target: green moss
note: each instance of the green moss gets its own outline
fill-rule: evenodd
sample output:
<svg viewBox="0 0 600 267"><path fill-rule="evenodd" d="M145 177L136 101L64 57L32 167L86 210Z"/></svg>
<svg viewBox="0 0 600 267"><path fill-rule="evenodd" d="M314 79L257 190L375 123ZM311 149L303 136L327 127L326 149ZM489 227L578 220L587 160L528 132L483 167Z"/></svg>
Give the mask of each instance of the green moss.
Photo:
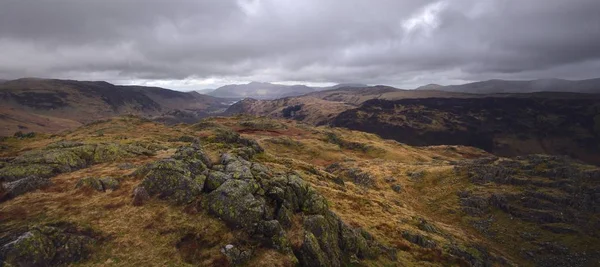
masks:
<svg viewBox="0 0 600 267"><path fill-rule="evenodd" d="M95 177L86 177L79 180L76 185L76 188L89 188L93 189L97 191L104 191L104 187L102 183L99 178Z"/></svg>
<svg viewBox="0 0 600 267"><path fill-rule="evenodd" d="M54 175L58 172L53 166L41 164L30 164L26 165L22 164L12 164L6 166L0 170L0 181L4 181L4 182L17 180L28 176L35 175L41 177L50 177Z"/></svg>

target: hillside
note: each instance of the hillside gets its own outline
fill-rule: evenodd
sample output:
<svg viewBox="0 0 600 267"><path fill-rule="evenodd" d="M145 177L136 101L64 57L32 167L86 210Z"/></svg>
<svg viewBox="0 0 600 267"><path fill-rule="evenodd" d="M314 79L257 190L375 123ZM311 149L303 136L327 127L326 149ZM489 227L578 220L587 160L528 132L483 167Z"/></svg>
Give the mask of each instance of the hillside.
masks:
<svg viewBox="0 0 600 267"><path fill-rule="evenodd" d="M4 190L0 207L0 259L8 264L29 264L37 259L62 265L77 262L78 266L106 265L183 266L211 265L226 266L241 264L248 266L348 266L593 266L600 258L598 245L600 169L565 158L537 155L513 158L497 158L475 148L456 146L413 147L361 132L244 116L228 118L212 118L193 125L166 126L134 117L123 117L87 125L67 134L37 136L30 139L7 138L2 141L0 177Z"/></svg>
<svg viewBox="0 0 600 267"><path fill-rule="evenodd" d="M155 87L129 86L119 86L104 82L79 81L26 78L8 81L0 84L0 102L2 106L0 121L3 126L0 135L11 135L17 131L33 131L54 132L72 128L73 125L77 125L122 114L133 114L151 117L175 110L186 110L194 113L197 117L226 108L225 100L192 92L186 93Z"/></svg>
<svg viewBox="0 0 600 267"><path fill-rule="evenodd" d="M459 85L441 86L435 85L423 86L416 89L418 90L423 90L432 89L451 92L456 92L480 94L514 93L552 92L586 93L600 93L600 78L595 79L581 80L575 81L560 79L542 79L527 81L493 80L483 81Z"/></svg>
<svg viewBox="0 0 600 267"><path fill-rule="evenodd" d="M408 99L392 101L382 100L369 100L358 108L345 111L335 118L331 124L337 126L374 133L386 138L413 145L432 145L447 144L475 146L500 156L511 156L533 154L544 154L567 155L592 163L600 164L600 95L571 94L567 95L538 94L518 97L511 96L478 98L448 98Z"/></svg>
<svg viewBox="0 0 600 267"><path fill-rule="evenodd" d="M286 118L301 121L315 125L329 124L333 118L342 112L359 106L364 102L373 99L387 99L391 100L404 99L438 97L478 97L480 96L460 93L454 93L438 91L426 91L402 90L386 86L373 86L371 87L345 87L337 88L315 92L300 96L290 97L272 100L265 100L245 99L238 102L227 109L222 115L247 114L258 116L267 116L275 118Z"/></svg>
<svg viewBox="0 0 600 267"><path fill-rule="evenodd" d="M249 114L257 116L265 116L273 118L279 118L292 119L316 125L320 125L327 124L332 119L340 113L349 109L354 108L354 106L347 103L325 100L308 95L306 96L292 97L273 100L244 99L230 106L222 115L229 116L239 114Z"/></svg>

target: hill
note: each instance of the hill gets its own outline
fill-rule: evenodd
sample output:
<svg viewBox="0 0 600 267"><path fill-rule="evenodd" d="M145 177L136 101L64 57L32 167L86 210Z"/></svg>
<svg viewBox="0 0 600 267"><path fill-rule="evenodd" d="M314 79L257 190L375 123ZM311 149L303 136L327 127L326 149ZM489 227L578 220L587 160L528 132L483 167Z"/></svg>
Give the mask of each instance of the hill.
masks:
<svg viewBox="0 0 600 267"><path fill-rule="evenodd" d="M366 102L358 108L345 111L332 120L331 125L369 132L412 145L432 145L447 144L475 146L500 156L510 156L536 154L568 155L591 163L600 164L600 95L582 94L546 94L541 94L477 98L436 98L408 99L391 101L375 99Z"/></svg>
<svg viewBox="0 0 600 267"><path fill-rule="evenodd" d="M2 106L0 120L3 126L0 135L11 135L17 131L44 131L48 130L54 132L71 128L73 125L77 125L122 114L133 114L151 117L175 110L186 110L193 113L198 117L226 108L225 100L192 92L186 93L155 87L131 86L121 86L99 81L83 81L44 79L28 78L8 81L0 84L0 102Z"/></svg>
<svg viewBox="0 0 600 267"><path fill-rule="evenodd" d="M195 90L195 92L197 92L201 94L208 94L214 91L216 89L203 89L199 90Z"/></svg>
<svg viewBox="0 0 600 267"><path fill-rule="evenodd" d="M492 157L482 150L460 146L413 147L366 133L337 128L311 126L291 121L249 117L211 118L192 125L167 126L139 118L128 116L86 125L69 133L2 139L0 181L4 189L0 193L0 262L10 265L30 265L37 261L59 264L95 265L194 266L265 266L458 266L593 266L599 259L600 220L598 216L600 169L567 158L539 155L505 158Z"/></svg>
<svg viewBox="0 0 600 267"><path fill-rule="evenodd" d="M247 98L270 99L279 98L289 96L302 95L314 91L314 89L310 87L302 85L284 85L256 82L252 82L247 84L240 84L226 85L218 88L208 94L212 96L227 98Z"/></svg>
<svg viewBox="0 0 600 267"><path fill-rule="evenodd" d="M593 79L573 81L560 79L542 79L527 81L492 80L471 83L460 85L441 86L433 85L424 86L417 88L417 90L432 89L453 92L458 92L480 94L514 93L552 92L590 93L600 93L600 78Z"/></svg>
<svg viewBox="0 0 600 267"><path fill-rule="evenodd" d="M234 98L241 99L245 98L264 99L275 99L293 96L299 96L313 92L319 91L340 89L343 88L356 88L367 87L367 85L361 84L339 84L327 87L311 87L303 85L284 85L260 82L251 82L247 84L238 84L226 85L205 94L219 97L228 98Z"/></svg>
<svg viewBox="0 0 600 267"><path fill-rule="evenodd" d="M401 99L439 97L478 97L480 96L461 93L444 92L431 90L427 91L402 90L386 86L374 86L370 87L343 87L315 92L300 96L290 97L272 100L264 100L246 99L242 100L228 108L222 115L248 114L259 116L267 116L275 118L286 118L301 121L315 125L329 124L333 118L342 112L359 106L364 102L373 99L388 99L392 100Z"/></svg>

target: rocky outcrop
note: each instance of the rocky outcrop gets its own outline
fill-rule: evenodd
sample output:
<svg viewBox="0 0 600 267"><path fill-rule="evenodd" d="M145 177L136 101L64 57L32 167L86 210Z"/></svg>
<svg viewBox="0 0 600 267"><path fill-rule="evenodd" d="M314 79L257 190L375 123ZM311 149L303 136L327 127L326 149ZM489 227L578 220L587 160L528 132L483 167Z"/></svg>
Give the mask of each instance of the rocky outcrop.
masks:
<svg viewBox="0 0 600 267"><path fill-rule="evenodd" d="M218 136L219 140L234 141L237 145L228 152L222 154L218 163L213 165L197 143L187 147L180 148L172 158L161 160L144 167L135 173L143 178L141 185L152 196L174 200L178 204L189 203L197 200L203 208L226 223L230 227L244 231L262 246L275 249L290 258L291 262L296 262L303 266L345 266L354 260L378 257L385 248L363 230L350 227L329 210L326 199L295 173L275 171L262 164L252 161L252 156L264 150L255 142L242 139L238 136L226 132ZM233 265L241 264L250 257L251 250L245 250L233 245L223 246L223 252ZM293 244L288 238L289 231L299 231L301 240ZM305 218L299 221L293 218Z"/></svg>
<svg viewBox="0 0 600 267"><path fill-rule="evenodd" d="M45 149L36 150L25 153L5 163L0 170L0 183L3 183L5 188L9 188L9 194L5 194L5 199L16 196L23 193L40 188L45 185L49 184L49 178L58 174L77 170L94 164L112 162L121 159L144 155L149 156L155 153L138 145L123 145L111 143L93 144L86 144L77 142L63 141L48 145Z"/></svg>
<svg viewBox="0 0 600 267"><path fill-rule="evenodd" d="M600 169L580 163L563 156L531 155L507 159L490 158L483 160L467 160L454 167L457 174L465 174L474 187L457 193L463 212L472 217L471 223L474 228L490 238L505 235L505 231L495 217L499 214L503 214L512 220L517 219L535 226L526 233L520 233L521 238L520 243L529 243L529 248L521 253L524 257L540 266L551 266L555 264L563 266L585 266L600 259L600 255L594 253L582 251L571 244L564 243L563 241L583 232L588 238L598 239L600 235L597 229L600 224L596 215L600 210ZM546 248L537 236L546 235L544 242L551 240L558 246L566 248L559 253ZM490 190L501 186L502 190Z"/></svg>
<svg viewBox="0 0 600 267"><path fill-rule="evenodd" d="M66 224L56 225L38 226L32 227L27 231L17 234L11 239L2 239L5 243L0 245L0 265L5 266L55 266L66 265L77 262L86 258L89 254L93 246L97 241L93 234L88 231L83 231L72 225Z"/></svg>
<svg viewBox="0 0 600 267"><path fill-rule="evenodd" d="M30 191L32 191L46 187L52 183L48 179L42 178L38 176L33 175L14 181L5 183L0 186L4 190L0 190L0 201L12 198Z"/></svg>

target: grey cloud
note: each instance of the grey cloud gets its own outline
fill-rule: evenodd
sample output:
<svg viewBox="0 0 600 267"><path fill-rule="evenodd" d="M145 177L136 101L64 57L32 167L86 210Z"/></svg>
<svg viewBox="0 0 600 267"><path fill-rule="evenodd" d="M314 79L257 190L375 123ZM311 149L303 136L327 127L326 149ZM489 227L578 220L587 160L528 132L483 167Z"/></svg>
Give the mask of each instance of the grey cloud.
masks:
<svg viewBox="0 0 600 267"><path fill-rule="evenodd" d="M0 79L33 76L83 79L132 80L179 80L188 78L201 79L323 82L357 82L394 85L407 88L430 82L449 83L493 78L526 79L551 77L568 78L589 78L594 76L600 61L600 4L597 0L450 0L432 1L410 0L401 1L269 0L148 1L134 0L112 1L88 0L0 0Z"/></svg>

